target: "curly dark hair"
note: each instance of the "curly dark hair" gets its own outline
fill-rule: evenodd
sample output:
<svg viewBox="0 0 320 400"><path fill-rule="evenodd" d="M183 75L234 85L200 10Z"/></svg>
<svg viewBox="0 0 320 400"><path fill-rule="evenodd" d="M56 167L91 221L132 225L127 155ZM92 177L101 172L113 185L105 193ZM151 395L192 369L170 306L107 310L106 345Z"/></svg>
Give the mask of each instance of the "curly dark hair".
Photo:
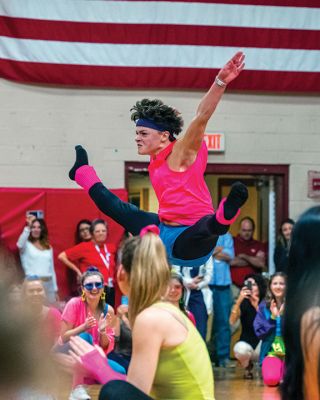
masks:
<svg viewBox="0 0 320 400"><path fill-rule="evenodd" d="M157 99L150 100L145 98L140 101L137 101L135 105L130 109L131 115L131 119L135 122L139 119L146 119L151 120L157 124L164 126L166 130L170 133L169 141L174 141L175 139L173 135L178 135L182 130L183 124L183 120L179 111L170 106L164 104L161 100Z"/></svg>

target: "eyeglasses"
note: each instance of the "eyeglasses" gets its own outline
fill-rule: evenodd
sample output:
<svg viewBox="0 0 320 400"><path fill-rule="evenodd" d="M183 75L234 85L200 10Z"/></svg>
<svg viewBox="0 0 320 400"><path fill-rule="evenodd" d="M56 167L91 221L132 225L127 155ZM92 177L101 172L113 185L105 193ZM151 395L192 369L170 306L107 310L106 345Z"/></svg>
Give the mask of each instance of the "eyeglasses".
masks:
<svg viewBox="0 0 320 400"><path fill-rule="evenodd" d="M88 227L83 227L85 228L81 228L80 227L79 232L89 231L91 229Z"/></svg>
<svg viewBox="0 0 320 400"><path fill-rule="evenodd" d="M83 285L84 288L89 291L93 290L93 288L100 289L102 289L104 285L103 286L103 282L99 281L101 282L91 282Z"/></svg>

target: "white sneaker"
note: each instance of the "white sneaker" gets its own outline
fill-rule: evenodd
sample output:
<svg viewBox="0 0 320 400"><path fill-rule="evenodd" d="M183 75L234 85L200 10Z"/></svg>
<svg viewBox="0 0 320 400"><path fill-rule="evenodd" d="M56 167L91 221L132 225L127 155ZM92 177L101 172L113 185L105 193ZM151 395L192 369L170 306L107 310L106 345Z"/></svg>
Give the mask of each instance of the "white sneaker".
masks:
<svg viewBox="0 0 320 400"><path fill-rule="evenodd" d="M70 400L91 400L91 398L88 393L85 387L81 385L79 385L74 388L70 394L69 399Z"/></svg>

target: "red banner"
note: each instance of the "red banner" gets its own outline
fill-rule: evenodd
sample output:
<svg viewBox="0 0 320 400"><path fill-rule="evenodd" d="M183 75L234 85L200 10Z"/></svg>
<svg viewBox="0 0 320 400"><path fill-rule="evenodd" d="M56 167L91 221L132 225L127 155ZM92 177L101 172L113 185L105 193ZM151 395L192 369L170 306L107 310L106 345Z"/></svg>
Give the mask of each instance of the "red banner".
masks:
<svg viewBox="0 0 320 400"><path fill-rule="evenodd" d="M74 245L74 236L76 226L79 220L86 218L92 220L96 218L101 218L107 220L109 227L109 231L108 242L114 243L118 245L122 237L124 231L122 227L100 212L95 205L86 192L82 190L64 189L41 189L7 188L0 188L0 218L1 240L11 252L19 253L16 244L17 240L25 224L26 211L31 210L44 210L44 218L48 226L49 236L49 240L54 250L55 264L60 296L63 298L69 294L67 268L57 260L57 255L65 249ZM127 201L127 192L123 189L111 190L123 200Z"/></svg>

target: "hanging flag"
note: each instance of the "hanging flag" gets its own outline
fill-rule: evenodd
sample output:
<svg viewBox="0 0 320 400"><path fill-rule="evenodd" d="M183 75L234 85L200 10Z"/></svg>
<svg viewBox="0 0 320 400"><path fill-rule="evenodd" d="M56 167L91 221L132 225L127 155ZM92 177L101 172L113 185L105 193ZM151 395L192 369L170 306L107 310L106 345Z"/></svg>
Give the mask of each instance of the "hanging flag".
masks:
<svg viewBox="0 0 320 400"><path fill-rule="evenodd" d="M230 84L230 88L238 90L320 92L320 0L235 0L213 1L119 1L84 0L0 0L0 77L20 82L79 86L86 87L121 88L203 89L210 87L216 73L236 51L241 50L246 53L246 66L240 77Z"/></svg>

